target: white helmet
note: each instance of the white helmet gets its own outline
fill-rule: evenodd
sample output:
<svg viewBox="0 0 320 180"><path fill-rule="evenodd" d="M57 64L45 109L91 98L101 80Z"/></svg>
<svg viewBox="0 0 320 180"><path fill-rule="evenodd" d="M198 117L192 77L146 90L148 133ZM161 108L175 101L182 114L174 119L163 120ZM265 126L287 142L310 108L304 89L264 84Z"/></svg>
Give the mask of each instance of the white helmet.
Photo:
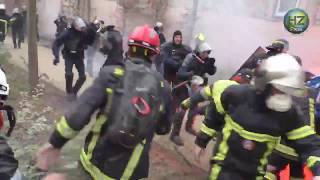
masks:
<svg viewBox="0 0 320 180"><path fill-rule="evenodd" d="M192 85L196 85L199 86L203 84L204 83L204 79L200 76L194 75L192 78L191 83Z"/></svg>
<svg viewBox="0 0 320 180"><path fill-rule="evenodd" d="M211 51L212 49L208 43L206 42L202 42L199 46L198 50L200 54L201 53L207 51Z"/></svg>
<svg viewBox="0 0 320 180"><path fill-rule="evenodd" d="M9 94L9 84L7 83L7 79L5 74L1 68L0 69L0 95L3 95L8 96Z"/></svg>
<svg viewBox="0 0 320 180"><path fill-rule="evenodd" d="M100 21L97 19L96 18L93 22L93 24L98 25L100 25Z"/></svg>
<svg viewBox="0 0 320 180"><path fill-rule="evenodd" d="M253 82L255 86L258 90L264 90L267 84L271 84L277 89L287 94L295 96L305 96L305 88L304 84L305 74L301 67L298 63L294 57L288 54L283 53L278 55L269 57L260 64L255 73L254 81Z"/></svg>
<svg viewBox="0 0 320 180"><path fill-rule="evenodd" d="M160 28L163 27L163 23L161 22L157 22L155 26Z"/></svg>
<svg viewBox="0 0 320 180"><path fill-rule="evenodd" d="M6 8L5 4L0 4L0 10L5 10Z"/></svg>
<svg viewBox="0 0 320 180"><path fill-rule="evenodd" d="M18 13L19 13L19 9L18 8L14 8L12 12L13 14Z"/></svg>
<svg viewBox="0 0 320 180"><path fill-rule="evenodd" d="M84 28L86 27L86 23L85 22L82 18L78 17L75 17L73 22L73 26L76 30L80 31Z"/></svg>

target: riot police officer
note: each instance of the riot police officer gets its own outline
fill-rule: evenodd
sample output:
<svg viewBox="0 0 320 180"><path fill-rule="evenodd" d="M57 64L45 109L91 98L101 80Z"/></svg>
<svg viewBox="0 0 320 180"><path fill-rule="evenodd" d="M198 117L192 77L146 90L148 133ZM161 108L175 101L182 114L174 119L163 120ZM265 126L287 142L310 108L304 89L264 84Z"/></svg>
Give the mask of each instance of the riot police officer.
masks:
<svg viewBox="0 0 320 180"><path fill-rule="evenodd" d="M86 24L84 20L77 16L72 23L72 27L61 33L61 35L56 38L53 44L52 51L53 49L53 54L55 58L53 64L56 65L59 63L59 51L61 46L64 45L62 52L63 57L65 60L65 71L66 87L67 99L70 101L74 100L77 96L78 92L84 83L86 79L85 71L84 58L84 51L87 45L86 42L88 42L86 32ZM73 73L72 71L74 64L78 72L79 78L73 87Z"/></svg>

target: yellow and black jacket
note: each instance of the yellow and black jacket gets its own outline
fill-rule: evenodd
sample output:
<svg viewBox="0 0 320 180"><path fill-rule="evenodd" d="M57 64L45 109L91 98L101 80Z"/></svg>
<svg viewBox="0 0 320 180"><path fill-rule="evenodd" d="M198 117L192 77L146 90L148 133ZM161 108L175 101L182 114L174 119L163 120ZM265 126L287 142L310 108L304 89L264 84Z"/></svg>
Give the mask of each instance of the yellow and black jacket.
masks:
<svg viewBox="0 0 320 180"><path fill-rule="evenodd" d="M55 148L61 148L66 142L75 137L84 126L88 124L93 114L96 110L99 110L96 121L86 138L84 146L81 152L80 159L81 163L84 168L91 176L94 180L113 180L117 179L126 180L132 179L135 180L148 177L149 161L149 151L154 132L158 134L167 134L170 130L170 113L171 109L170 105L171 101L170 90L167 84L164 84L162 99L163 99L164 108L161 112L155 129L150 129L150 134L144 141L140 143L133 149L127 149L120 145L111 143L104 135L108 126L108 114L102 113L106 104L110 103L110 99L107 94L112 94L112 87L114 83L118 82L120 78L124 75L124 70L119 66L108 66L101 69L99 76L94 82L92 86L86 90L72 106L72 107L60 120L57 124L56 128L49 141ZM146 63L141 60L135 59L133 63ZM127 61L126 65L131 62Z"/></svg>
<svg viewBox="0 0 320 180"><path fill-rule="evenodd" d="M219 98L223 90L229 86L238 84L237 82L230 80L219 80L214 83L215 84L205 86L204 88L189 98L185 99L181 104L181 108L185 110L189 109L188 117L188 120L191 120L194 116L198 114L197 107L198 104L205 101L213 101L215 96L219 96Z"/></svg>
<svg viewBox="0 0 320 180"><path fill-rule="evenodd" d="M294 174L291 174L298 177L303 177L303 173L302 170L303 165L300 161L300 159L298 154L291 146L290 148L290 143L288 143L288 141L287 137L282 137L280 142L275 148L269 160L269 164L276 168L275 172L274 173L276 174L281 170L285 168L288 164L292 164L294 166L290 167L291 170ZM316 127L318 127L320 123L316 121L315 116L315 99L317 95L317 93L314 89L310 89L307 97L303 98L293 97L294 102L300 107L303 113L304 117L305 123L311 126L311 128L315 130L316 134L319 134ZM268 173L266 177L268 179L275 179L275 175ZM294 171L300 171L298 172L293 172Z"/></svg>
<svg viewBox="0 0 320 180"><path fill-rule="evenodd" d="M310 127L316 131L316 124L319 124L315 122L315 102L316 94L312 92L310 92L309 96L305 98L298 98L294 97L293 99L296 104L300 107L303 113L305 122L306 124L310 125ZM294 160L299 160L298 154L296 153L294 149L288 146L287 139L286 137L283 137L280 142L276 147L274 151L276 152L274 153L278 153L289 159ZM316 133L319 134L319 132Z"/></svg>
<svg viewBox="0 0 320 180"><path fill-rule="evenodd" d="M320 175L320 140L315 134L314 130L309 126L305 124L304 117L299 107L293 106L288 112L282 113L270 110L265 105L265 95L257 93L255 89L250 85L232 85L227 88L219 95L219 93L214 96L214 101L208 106L206 117L201 127L201 131L196 140L196 144L204 149L209 141L216 136L216 132L222 132L222 138L216 144L217 151L213 154L212 161L213 165L210 176L210 180L221 179L263 179L268 161L268 158L277 144L281 136L286 136L291 146L300 154L303 161L307 163L315 175Z"/></svg>
<svg viewBox="0 0 320 180"><path fill-rule="evenodd" d="M0 14L0 33L1 31L0 35L4 36L2 37L6 36L8 28L8 20L9 18L4 14Z"/></svg>

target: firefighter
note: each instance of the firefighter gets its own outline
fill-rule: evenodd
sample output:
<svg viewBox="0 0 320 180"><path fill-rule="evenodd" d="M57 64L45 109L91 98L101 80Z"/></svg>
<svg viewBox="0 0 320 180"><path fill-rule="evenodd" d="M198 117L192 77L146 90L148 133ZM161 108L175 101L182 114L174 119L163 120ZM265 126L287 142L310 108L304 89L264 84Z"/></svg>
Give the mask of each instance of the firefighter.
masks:
<svg viewBox="0 0 320 180"><path fill-rule="evenodd" d="M255 57L254 66L255 67L256 67L260 64L262 60L268 58L268 57L283 53L287 53L289 50L289 42L285 39L278 39L274 41L273 41L271 45L267 46L266 48L268 51L264 54L258 55L260 56Z"/></svg>
<svg viewBox="0 0 320 180"><path fill-rule="evenodd" d="M290 167L290 177L293 178L299 179L299 178L303 179L304 175L303 172L304 164L300 161L300 157L294 149L290 147L287 139L284 136L276 147L269 159L268 168L268 172L265 179L274 180L279 179L278 175L279 175L280 171L285 169L288 164ZM308 89L308 96L305 98L293 98L294 102L301 107L304 117L305 123L309 125L314 129L317 134L320 134L315 128L319 126L319 122L315 121L315 104L316 92L312 89Z"/></svg>
<svg viewBox="0 0 320 180"><path fill-rule="evenodd" d="M170 132L170 121L171 99L169 86L159 74L151 70L152 56L156 55L159 51L159 37L153 29L146 25L135 28L129 39L129 58L126 62L125 66L107 66L102 69L98 77L90 88L85 91L74 104L72 108L62 117L50 139L48 144L44 145L39 151L37 155L37 167L45 171L58 158L62 147L80 131L90 120L95 111L99 110L96 122L87 137L83 148L80 157L81 166L87 174L88 179L130 179L134 180L148 178L149 160L149 152L154 132L161 135ZM141 126L143 122L152 125L133 131L127 131L118 127L123 127L121 121L124 122L125 128L135 123L135 127ZM134 141L139 130L146 131L146 137L139 137L142 141ZM131 91L135 91L139 93L130 100L123 99L130 95ZM141 76L139 78L129 77L133 72L131 68L139 68L134 72ZM138 120L128 121L130 116L135 116ZM134 88L133 83L138 83L144 86ZM144 84L146 81L155 82L156 84ZM145 121L146 117L156 118ZM133 81L127 81L128 78L133 78ZM144 98L138 95L147 94ZM123 90L122 86L130 88ZM144 71L146 74L138 74ZM149 91L151 88L154 92Z"/></svg>
<svg viewBox="0 0 320 180"><path fill-rule="evenodd" d="M282 169L283 171L288 164L290 167L290 177L293 178L299 179L299 178L303 179L304 175L303 171L304 165L300 160L300 158L295 150L291 148L286 137L283 137L280 142L276 147L274 151L270 157L268 167L268 172L265 179L273 180L281 177L277 177ZM300 106L304 116L305 123L311 126L317 134L320 134L319 128L320 122L316 120L315 115L315 107L317 95L317 90L311 87L309 87L307 91L307 97L299 98L293 96L293 101ZM301 67L302 65L302 61L298 56L294 56ZM308 79L304 80L308 82Z"/></svg>
<svg viewBox="0 0 320 180"><path fill-rule="evenodd" d="M276 55L282 53L287 53L289 50L289 42L285 39L278 39L276 40L270 45L265 48L268 50L267 55L269 56Z"/></svg>
<svg viewBox="0 0 320 180"><path fill-rule="evenodd" d="M235 76L230 79L232 80L221 80L217 81L213 84L205 87L193 95L189 98L185 100L181 103L181 108L185 110L185 112L188 108L189 110L185 127L186 131L192 135L197 135L198 133L193 129L193 125L195 120L195 116L198 115L205 115L205 110L208 104L206 103L201 106L198 106L199 103L211 100L212 96L213 87L218 86L221 84L225 84L226 87L230 85L235 85L234 81L240 84L249 84L252 78L252 72L250 69L244 68L239 71Z"/></svg>
<svg viewBox="0 0 320 180"><path fill-rule="evenodd" d="M107 60L106 58L104 65L103 63L103 68L104 66L113 65L119 65L123 64L124 60L123 53L123 45L122 34L116 29L114 25L109 25L103 28L102 28L100 32L102 33L101 36L102 37L101 44L100 52L105 55L107 55Z"/></svg>
<svg viewBox="0 0 320 180"><path fill-rule="evenodd" d="M187 55L184 61L177 74L179 82L187 82L194 76L199 76L205 80L203 85L207 85L208 79L205 75L214 75L216 71L215 60L214 58L209 58L209 54L211 53L211 49L210 45L206 42L202 42L197 49L193 52ZM180 132L184 116L186 111L180 108L176 112L173 120L174 124L170 138L176 145L182 146L184 143L180 136ZM176 102L180 105L183 100L189 97L189 93L187 87L187 83L185 85L174 88L173 95L176 100ZM188 124L189 128L191 124Z"/></svg>
<svg viewBox="0 0 320 180"><path fill-rule="evenodd" d="M10 146L7 143L7 139L4 137L0 136L0 179L3 180L22 180L22 176L19 170L18 169L18 160L14 157L14 153ZM15 116L13 112L13 108L12 107L5 104L7 99L9 95L9 90L10 90L8 82L7 84L7 79L4 71L0 68L0 105L1 103L0 111L6 110L7 112L8 118L10 121L10 128L6 135L8 137L11 133L15 124ZM0 121L0 129L2 128L3 122ZM1 111L1 118L2 119L3 119L3 115Z"/></svg>
<svg viewBox="0 0 320 180"><path fill-rule="evenodd" d="M22 176L19 170L18 169L18 160L14 157L14 153L12 149L8 144L6 139L4 137L0 136L0 179L5 180L22 180Z"/></svg>
<svg viewBox="0 0 320 180"><path fill-rule="evenodd" d="M56 65L60 62L59 58L60 48L63 44L64 46L62 53L63 57L65 60L65 70L66 88L67 100L72 101L76 99L78 91L80 90L86 79L85 71L84 58L84 51L87 47L88 44L85 42L88 42L86 34L86 23L80 17L76 17L72 23L72 27L62 33L55 40L52 47L53 54L55 58L54 59L53 64ZM74 64L78 72L78 80L73 87L73 68Z"/></svg>
<svg viewBox="0 0 320 180"><path fill-rule="evenodd" d="M320 141L311 127L305 124L300 108L292 102L292 96L299 97L305 95L304 82L304 73L301 67L291 55L285 54L280 54L268 58L261 63L258 69L254 72L253 85L233 85L228 87L220 93L215 93L215 91L221 91L221 87L215 87L213 94L213 100L209 106L207 114L202 126L201 131L197 137L195 142L197 145L195 150L197 158L202 155L207 144L218 132L222 132L222 136L216 144L216 150L211 161L212 165L210 176L210 180L221 179L225 180L232 179L244 180L253 179L263 179L266 172L266 166L268 162L268 158L277 144L281 136L286 136L290 143L301 156L303 162L306 162L315 175L315 179L320 179L320 165L320 149L319 145Z"/></svg>

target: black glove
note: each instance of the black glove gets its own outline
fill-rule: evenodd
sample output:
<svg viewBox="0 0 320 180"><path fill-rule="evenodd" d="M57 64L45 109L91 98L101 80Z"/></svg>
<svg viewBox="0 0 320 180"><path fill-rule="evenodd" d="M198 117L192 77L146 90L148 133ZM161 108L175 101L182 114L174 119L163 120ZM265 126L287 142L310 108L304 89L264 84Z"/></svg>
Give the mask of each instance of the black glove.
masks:
<svg viewBox="0 0 320 180"><path fill-rule="evenodd" d="M206 66L206 72L210 75L214 75L216 73L217 69L217 67L215 65L215 59L213 58L209 58L206 62L205 60Z"/></svg>
<svg viewBox="0 0 320 180"><path fill-rule="evenodd" d="M207 68L207 73L210 75L214 75L215 74L217 70L216 66L213 65L213 66Z"/></svg>
<svg viewBox="0 0 320 180"><path fill-rule="evenodd" d="M9 128L6 134L7 137L10 137L12 132L13 131L16 124L16 118L13 107L9 105L4 105L4 109L7 111L7 115L9 122L10 127Z"/></svg>
<svg viewBox="0 0 320 180"><path fill-rule="evenodd" d="M209 58L208 61L209 62L212 64L215 64L215 60L216 62L215 58Z"/></svg>
<svg viewBox="0 0 320 180"><path fill-rule="evenodd" d="M53 66L54 64L55 66L59 63L59 59L57 58L55 58L53 62Z"/></svg>

